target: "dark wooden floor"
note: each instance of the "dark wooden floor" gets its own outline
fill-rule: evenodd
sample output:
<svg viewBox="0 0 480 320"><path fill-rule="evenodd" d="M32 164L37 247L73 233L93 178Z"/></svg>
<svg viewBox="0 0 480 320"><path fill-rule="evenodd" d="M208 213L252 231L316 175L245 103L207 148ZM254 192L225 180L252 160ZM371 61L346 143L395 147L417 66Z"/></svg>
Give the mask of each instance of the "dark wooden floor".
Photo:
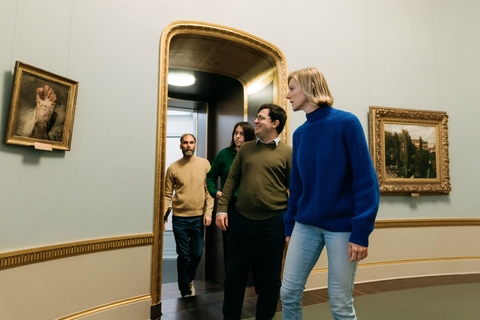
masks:
<svg viewBox="0 0 480 320"><path fill-rule="evenodd" d="M206 319L211 320L224 319L221 311L223 299L223 287L218 284L211 282L195 281L196 296L185 298L178 298L179 294L176 283L167 283L162 286L162 315L161 320L193 320ZM462 275L440 276L382 281L373 283L355 284L354 296L359 296L398 290L454 284L473 283L480 282L480 274L472 274L468 275ZM242 314L242 319L255 317L256 297L253 288L247 288L244 303ZM303 306L311 305L326 302L328 301L327 289L308 291L304 292ZM281 307L279 303L276 311L281 311Z"/></svg>

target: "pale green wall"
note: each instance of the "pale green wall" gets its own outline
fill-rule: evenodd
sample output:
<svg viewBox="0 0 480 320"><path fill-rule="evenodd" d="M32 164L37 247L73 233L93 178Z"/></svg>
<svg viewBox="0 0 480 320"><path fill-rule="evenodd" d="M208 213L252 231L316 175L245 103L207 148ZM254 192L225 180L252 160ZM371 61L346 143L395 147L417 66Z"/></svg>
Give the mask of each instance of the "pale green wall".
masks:
<svg viewBox="0 0 480 320"><path fill-rule="evenodd" d="M71 152L43 152L20 146L0 144L0 252L95 238L152 232L159 47L160 33L169 23L179 20L192 20L210 22L240 29L273 43L286 55L289 71L313 65L324 72L335 99L335 106L358 115L367 133L369 105L447 111L449 115L450 169L453 190L450 196L410 197L382 197L378 219L479 217L480 201L477 192L480 175L476 138L480 133L478 122L480 97L477 88L480 84L480 22L478 18L480 3L476 0L394 0L334 0L290 1L278 0L210 1L55 0L0 0L0 131L3 139L7 120L14 65L16 60L80 81ZM304 121L304 114L290 114L290 133Z"/></svg>

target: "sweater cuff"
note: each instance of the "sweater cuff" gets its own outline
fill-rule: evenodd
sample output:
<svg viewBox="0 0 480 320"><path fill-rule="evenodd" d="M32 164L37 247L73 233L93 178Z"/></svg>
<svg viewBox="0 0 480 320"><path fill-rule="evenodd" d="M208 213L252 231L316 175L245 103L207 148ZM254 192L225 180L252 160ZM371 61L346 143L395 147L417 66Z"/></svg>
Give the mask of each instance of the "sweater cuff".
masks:
<svg viewBox="0 0 480 320"><path fill-rule="evenodd" d="M294 223L284 223L285 229L285 237L290 237L292 234L294 226Z"/></svg>
<svg viewBox="0 0 480 320"><path fill-rule="evenodd" d="M363 229L359 228L354 228L351 233L350 237L349 242L366 247L368 247L369 243L369 236L372 231L370 230Z"/></svg>

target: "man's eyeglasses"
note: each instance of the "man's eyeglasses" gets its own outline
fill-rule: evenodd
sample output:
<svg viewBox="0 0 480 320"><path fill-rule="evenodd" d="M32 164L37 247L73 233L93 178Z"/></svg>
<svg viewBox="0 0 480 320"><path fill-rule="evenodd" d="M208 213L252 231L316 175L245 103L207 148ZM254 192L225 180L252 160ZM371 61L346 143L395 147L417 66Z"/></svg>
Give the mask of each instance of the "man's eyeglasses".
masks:
<svg viewBox="0 0 480 320"><path fill-rule="evenodd" d="M270 119L270 117L266 117L262 115L257 115L257 116L253 118L254 123L258 118L259 121L263 121L267 119Z"/></svg>

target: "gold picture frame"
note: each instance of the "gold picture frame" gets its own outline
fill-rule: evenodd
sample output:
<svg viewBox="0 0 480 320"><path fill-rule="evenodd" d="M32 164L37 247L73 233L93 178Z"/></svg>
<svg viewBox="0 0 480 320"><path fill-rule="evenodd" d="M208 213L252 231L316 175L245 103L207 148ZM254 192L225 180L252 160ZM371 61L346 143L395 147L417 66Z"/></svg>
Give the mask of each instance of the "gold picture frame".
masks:
<svg viewBox="0 0 480 320"><path fill-rule="evenodd" d="M414 196L448 194L451 190L449 170L448 129L448 116L446 112L421 110L402 109L370 106L369 111L369 125L370 151L379 182L380 191L381 195L410 195Z"/></svg>
<svg viewBox="0 0 480 320"><path fill-rule="evenodd" d="M26 146L34 146L39 149L50 150L55 149L69 151L71 146L74 118L78 88L78 82L52 73L24 63L16 61L10 109L6 132L5 143Z"/></svg>

